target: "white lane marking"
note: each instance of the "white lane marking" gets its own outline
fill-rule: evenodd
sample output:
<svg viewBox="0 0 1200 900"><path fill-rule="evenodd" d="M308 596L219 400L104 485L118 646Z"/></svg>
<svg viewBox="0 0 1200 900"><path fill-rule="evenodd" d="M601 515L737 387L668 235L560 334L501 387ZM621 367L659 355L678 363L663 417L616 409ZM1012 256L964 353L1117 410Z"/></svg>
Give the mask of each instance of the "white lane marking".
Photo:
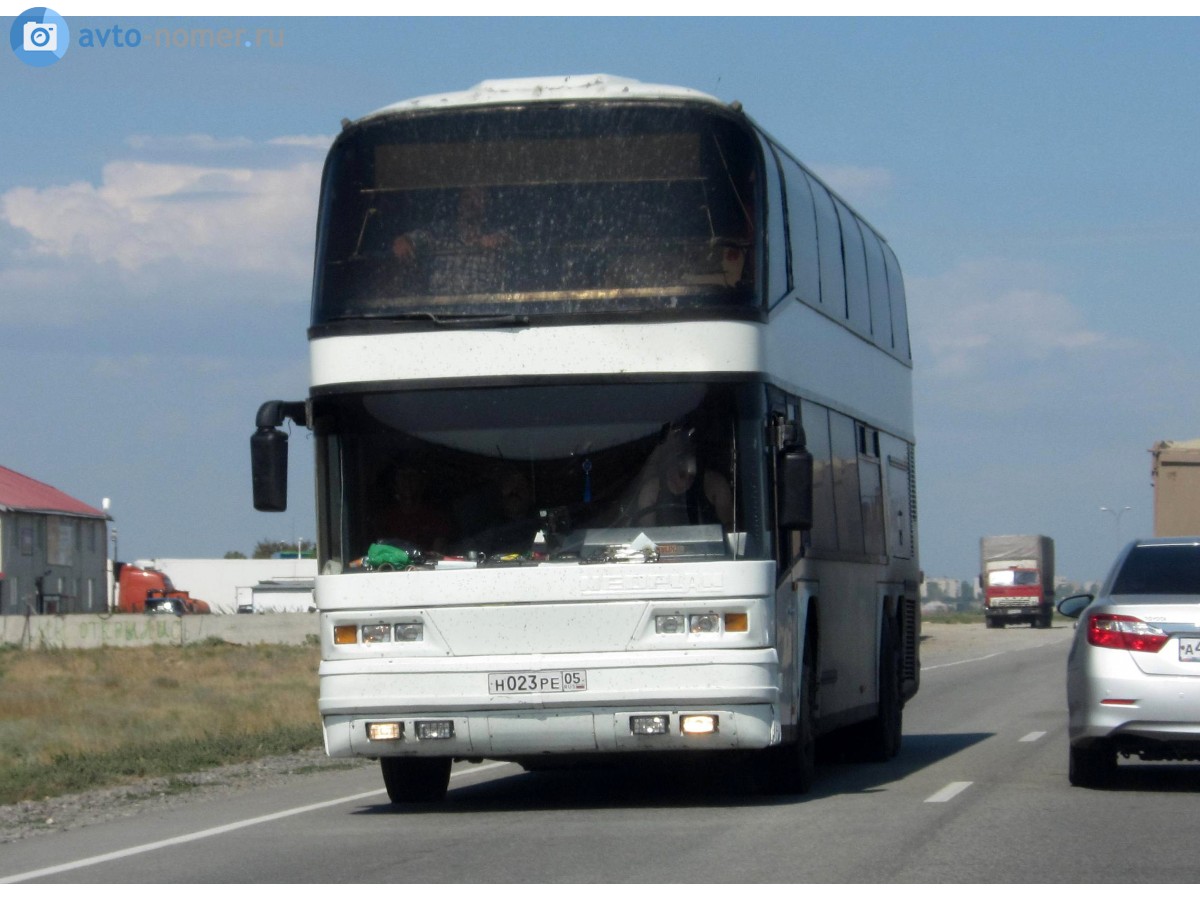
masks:
<svg viewBox="0 0 1200 900"><path fill-rule="evenodd" d="M974 783L969 781L962 782L953 782L927 798L924 802L929 803L941 803L948 802Z"/></svg>
<svg viewBox="0 0 1200 900"><path fill-rule="evenodd" d="M262 816L230 823L221 826L66 863L0 878L0 884L21 882L54 875L73 870L195 841L341 804L358 801L384 793L382 788L336 799L294 808ZM508 765L508 763L495 762L452 773L451 778Z"/></svg>
<svg viewBox="0 0 1200 900"><path fill-rule="evenodd" d="M947 663L929 666L922 666L920 671L929 671L937 669L951 667L981 661L995 657L1011 651L998 651L983 656Z"/></svg>
<svg viewBox="0 0 1200 900"><path fill-rule="evenodd" d="M1019 742L1031 742L1039 740L1048 733L1044 731L1034 731L1021 738Z"/></svg>

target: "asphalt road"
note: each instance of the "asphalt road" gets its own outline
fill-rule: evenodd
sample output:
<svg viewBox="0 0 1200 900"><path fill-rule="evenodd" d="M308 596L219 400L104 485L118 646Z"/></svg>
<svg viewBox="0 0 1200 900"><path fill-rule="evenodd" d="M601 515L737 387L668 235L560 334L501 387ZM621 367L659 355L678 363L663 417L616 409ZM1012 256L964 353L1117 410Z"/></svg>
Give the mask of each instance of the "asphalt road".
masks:
<svg viewBox="0 0 1200 900"><path fill-rule="evenodd" d="M904 745L898 758L886 764L823 763L814 792L801 800L781 800L749 795L738 770L717 767L525 773L515 766L492 764L458 766L444 804L396 811L387 803L375 768L305 775L276 788L0 846L0 877L7 881L240 883L529 882L727 883L732 882L1194 882L1200 875L1193 828L1200 766L1161 764L1128 766L1112 790L1090 791L1068 786L1064 670L1070 624L1045 631L1017 628L989 632L981 626L931 626L922 644L922 691L906 708Z"/></svg>

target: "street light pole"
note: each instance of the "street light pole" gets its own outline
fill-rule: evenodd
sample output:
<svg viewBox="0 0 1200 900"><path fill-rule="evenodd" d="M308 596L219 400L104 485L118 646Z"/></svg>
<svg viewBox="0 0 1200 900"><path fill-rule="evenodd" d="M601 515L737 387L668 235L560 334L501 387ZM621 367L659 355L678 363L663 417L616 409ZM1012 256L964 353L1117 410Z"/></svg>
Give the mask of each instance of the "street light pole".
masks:
<svg viewBox="0 0 1200 900"><path fill-rule="evenodd" d="M1129 511L1132 507L1126 506L1119 509L1120 510L1102 506L1099 510L1114 515L1114 524L1117 547L1118 551L1120 549L1122 541L1121 541L1120 520L1124 512Z"/></svg>

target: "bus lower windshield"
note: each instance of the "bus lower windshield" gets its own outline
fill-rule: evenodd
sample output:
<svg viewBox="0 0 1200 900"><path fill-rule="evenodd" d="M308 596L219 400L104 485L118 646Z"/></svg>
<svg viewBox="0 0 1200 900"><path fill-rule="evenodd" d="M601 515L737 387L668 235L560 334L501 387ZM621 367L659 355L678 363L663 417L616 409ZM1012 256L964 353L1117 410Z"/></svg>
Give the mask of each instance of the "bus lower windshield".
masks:
<svg viewBox="0 0 1200 900"><path fill-rule="evenodd" d="M684 104L606 104L593 106L439 111L387 118L351 129L334 145L326 171L320 216L313 324L356 318L401 318L415 314L521 314L747 304L754 302L755 228L753 219L756 155L749 130L729 117Z"/></svg>
<svg viewBox="0 0 1200 900"><path fill-rule="evenodd" d="M330 493L321 499L322 564L327 573L363 565L373 544L399 548L416 561L459 559L485 564L604 561L620 558L660 562L702 558L766 557L768 536L763 438L764 394L762 386L662 383L516 387L390 392L317 397L313 404L321 478Z"/></svg>

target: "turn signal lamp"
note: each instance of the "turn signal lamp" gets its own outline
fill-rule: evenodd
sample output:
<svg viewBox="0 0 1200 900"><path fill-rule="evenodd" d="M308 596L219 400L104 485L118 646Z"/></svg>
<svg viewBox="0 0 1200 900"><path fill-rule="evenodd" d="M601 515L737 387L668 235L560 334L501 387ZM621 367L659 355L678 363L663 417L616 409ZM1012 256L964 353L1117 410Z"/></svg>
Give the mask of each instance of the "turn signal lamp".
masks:
<svg viewBox="0 0 1200 900"><path fill-rule="evenodd" d="M724 617L725 631L743 633L748 631L748 614L744 612L738 612L734 613L726 613Z"/></svg>
<svg viewBox="0 0 1200 900"><path fill-rule="evenodd" d="M334 628L334 645L341 645L356 644L358 640L358 628L354 625L336 625Z"/></svg>

